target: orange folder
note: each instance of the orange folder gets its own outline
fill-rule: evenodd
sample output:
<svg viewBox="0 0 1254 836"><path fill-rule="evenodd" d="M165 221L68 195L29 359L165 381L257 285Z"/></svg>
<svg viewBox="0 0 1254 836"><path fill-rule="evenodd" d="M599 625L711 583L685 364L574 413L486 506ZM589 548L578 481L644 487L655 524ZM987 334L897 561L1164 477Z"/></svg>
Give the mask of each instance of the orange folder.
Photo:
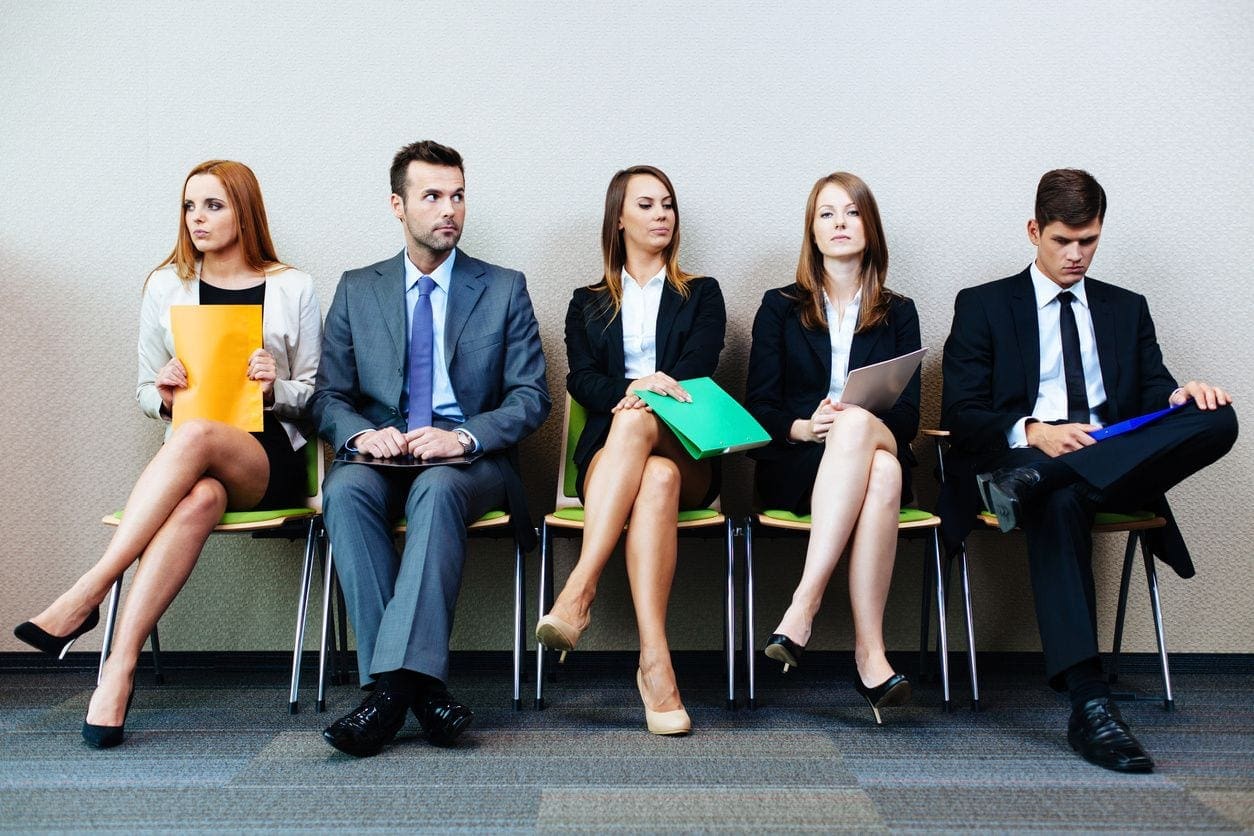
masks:
<svg viewBox="0 0 1254 836"><path fill-rule="evenodd" d="M260 432L263 428L263 396L260 382L248 379L248 361L253 352L262 346L262 307L258 305L171 305L170 312L175 352L187 371L188 387L175 391L171 421L176 428L183 422L198 418L223 422L249 432Z"/></svg>

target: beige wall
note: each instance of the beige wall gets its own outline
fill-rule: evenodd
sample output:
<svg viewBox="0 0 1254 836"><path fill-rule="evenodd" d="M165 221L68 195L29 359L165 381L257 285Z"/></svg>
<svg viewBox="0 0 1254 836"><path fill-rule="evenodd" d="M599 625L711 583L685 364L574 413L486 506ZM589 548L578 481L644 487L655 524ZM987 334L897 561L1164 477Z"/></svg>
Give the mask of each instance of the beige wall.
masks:
<svg viewBox="0 0 1254 836"><path fill-rule="evenodd" d="M341 271L392 255L401 239L387 208L387 164L398 145L428 136L460 148L467 160L470 195L466 250L527 271L559 404L565 370L561 323L572 288L596 277L602 190L614 169L641 161L663 166L673 178L683 207L685 267L719 277L728 301L729 329L719 377L734 393L742 391L750 325L763 289L788 282L796 258L805 193L816 176L841 167L863 175L878 195L892 251L891 285L917 299L926 346L924 426L938 418L940 352L958 288L1021 270L1032 256L1023 231L1038 176L1051 166L1080 165L1096 173L1110 193L1111 209L1093 274L1149 295L1168 365L1178 375L1226 383L1242 401L1254 394L1248 280L1254 257L1254 108L1254 8L1244 3L856 4L700 4L684 9L593 4L347 4L352 12L306 4L0 3L0 374L8 459L0 490L6 520L0 544L0 651L21 648L7 628L39 610L98 556L109 534L96 520L119 504L162 436L132 402L140 282L172 244L183 174L206 157L244 159L260 176L281 256L313 274L325 308ZM1254 637L1254 523L1247 512L1254 458L1244 438L1229 457L1172 493L1200 573L1186 584L1166 571L1162 591L1173 650L1250 652ZM162 624L168 649L274 649L289 646L299 547L218 538ZM1037 649L1021 537L978 534L971 545L980 648ZM508 550L491 544L473 547L453 647L508 648ZM675 648L719 646L718 548L685 545L671 616ZM759 633L772 628L800 571L799 546L759 542ZM606 577L586 646L606 649L636 645L621 562ZM902 545L887 620L891 648L916 641L921 549ZM523 449L533 511L550 510L560 423L557 413ZM816 632L816 647L851 645L844 579L837 578ZM1109 541L1097 556L1104 636L1109 637L1121 544ZM747 508L751 470L736 457L727 464L726 507ZM1152 649L1143 583L1134 586L1129 647ZM930 503L932 451L923 450L917 488ZM575 555L567 542L558 546L560 579Z"/></svg>

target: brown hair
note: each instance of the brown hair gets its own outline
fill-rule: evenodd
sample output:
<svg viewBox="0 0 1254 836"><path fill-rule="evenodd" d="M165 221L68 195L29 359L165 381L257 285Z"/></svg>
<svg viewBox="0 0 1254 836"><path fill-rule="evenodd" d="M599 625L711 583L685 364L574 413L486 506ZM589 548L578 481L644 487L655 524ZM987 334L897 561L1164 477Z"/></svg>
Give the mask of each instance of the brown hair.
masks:
<svg viewBox="0 0 1254 836"><path fill-rule="evenodd" d="M277 257L268 226L267 217L259 184L252 170L243 163L226 160L209 160L194 167L186 177L181 195L185 195L187 184L193 176L205 174L216 176L223 185L227 199L234 212L237 235L245 262L251 270L264 273L278 266L286 266ZM172 264L181 280L188 283L196 277L196 264L200 256L193 243L185 219L185 212L181 207L176 243L170 255L155 268L153 272Z"/></svg>
<svg viewBox="0 0 1254 836"><path fill-rule="evenodd" d="M1106 194L1096 179L1088 172L1078 169L1054 169L1043 175L1038 185L1034 212L1038 227L1042 229L1051 222L1058 221L1070 226L1080 226L1093 220L1104 221L1107 204Z"/></svg>
<svg viewBox="0 0 1254 836"><path fill-rule="evenodd" d="M439 166L456 167L464 174L464 167L462 157L456 150L430 140L422 140L403 147L394 156L390 169L390 191L404 199L405 195L407 170L410 162L417 161Z"/></svg>
<svg viewBox="0 0 1254 836"><path fill-rule="evenodd" d="M813 229L818 197L824 187L834 185L844 190L860 212L866 243L860 267L861 303L856 332L861 332L879 325L886 319L892 292L885 288L888 263L888 250L876 201L868 186L858 176L845 172L835 172L817 180L810 192L805 213L804 237L796 272L796 283L800 292L793 298L801 305L801 321L805 328L828 330L823 299L824 260L814 238Z"/></svg>
<svg viewBox="0 0 1254 836"><path fill-rule="evenodd" d="M593 286L595 290L609 292L609 303L616 314L620 308L622 297L621 274L626 262L626 249L619 223L626 198L627 184L634 175L646 175L654 177L662 183L670 196L675 217L674 228L671 239L664 253L667 282L683 297L688 297L687 283L697 276L681 271L678 261L680 238L680 213L674 187L665 173L656 167L645 165L637 165L615 172L607 189L601 239L603 256L603 282Z"/></svg>

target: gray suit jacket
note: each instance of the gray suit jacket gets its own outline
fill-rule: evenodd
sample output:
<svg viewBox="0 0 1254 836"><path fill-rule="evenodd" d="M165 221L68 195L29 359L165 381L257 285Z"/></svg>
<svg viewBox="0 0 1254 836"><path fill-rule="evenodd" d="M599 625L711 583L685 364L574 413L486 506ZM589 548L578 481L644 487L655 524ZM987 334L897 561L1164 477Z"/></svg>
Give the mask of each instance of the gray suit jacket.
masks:
<svg viewBox="0 0 1254 836"><path fill-rule="evenodd" d="M523 273L476 260L459 250L453 269L444 329L449 378L466 421L463 426L475 436L485 453L500 464L509 495L511 512L525 549L534 545L534 536L518 471L516 445L540 426L550 411L545 362L538 329ZM406 372L407 345L404 276L404 251L392 258L364 268L346 271L340 279L324 328L321 362L310 409L320 434L338 450L357 432L389 426L406 431L401 398Z"/></svg>

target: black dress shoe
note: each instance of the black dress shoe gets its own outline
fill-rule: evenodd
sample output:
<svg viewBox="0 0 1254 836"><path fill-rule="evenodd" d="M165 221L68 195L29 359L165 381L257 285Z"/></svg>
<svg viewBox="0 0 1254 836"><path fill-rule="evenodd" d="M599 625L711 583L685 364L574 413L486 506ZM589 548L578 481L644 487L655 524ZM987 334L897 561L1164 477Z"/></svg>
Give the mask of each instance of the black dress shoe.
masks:
<svg viewBox="0 0 1254 836"><path fill-rule="evenodd" d="M866 701L872 710L877 725L882 725L882 719L879 709L885 707L905 704L910 698L912 694L911 686L907 678L901 674L895 674L891 676L880 685L869 688L863 685L860 676L854 671L853 682L855 689Z"/></svg>
<svg viewBox="0 0 1254 836"><path fill-rule="evenodd" d="M783 663L783 671L787 672L790 667L799 667L799 662L804 650L804 645L799 645L783 634L777 633L770 636L764 652L767 657Z"/></svg>
<svg viewBox="0 0 1254 836"><path fill-rule="evenodd" d="M1121 772L1148 773L1153 771L1153 761L1133 736L1122 718L1116 705L1107 697L1097 697L1073 709L1069 722L1068 740L1072 748L1088 761L1104 768Z"/></svg>
<svg viewBox="0 0 1254 836"><path fill-rule="evenodd" d="M1041 473L1029 466L1010 468L1003 468L996 471L977 475L977 485L988 509L997 516L999 528L1004 533L1016 528L1022 516L1022 506L1025 500L1029 498L1042 480Z"/></svg>
<svg viewBox="0 0 1254 836"><path fill-rule="evenodd" d="M29 621L19 624L14 630L14 635L20 640L38 649L44 653L62 660L77 638L93 629L99 623L99 608L97 608L74 630L66 636L53 636Z"/></svg>
<svg viewBox="0 0 1254 836"><path fill-rule="evenodd" d="M421 693L416 697L411 707L414 715L426 734L429 741L438 746L452 746L457 737L471 725L474 715L470 709L456 700L446 690L432 689Z"/></svg>
<svg viewBox="0 0 1254 836"><path fill-rule="evenodd" d="M358 757L373 756L395 737L404 724L407 707L405 698L397 694L375 689L357 709L336 721L323 731L323 737L330 745L343 752Z"/></svg>
<svg viewBox="0 0 1254 836"><path fill-rule="evenodd" d="M96 749L105 749L115 747L124 741L125 737L124 731L126 719L132 704L134 695L133 685L124 712L122 724L118 726L107 726L90 724L84 721L81 733L85 743L89 746Z"/></svg>

